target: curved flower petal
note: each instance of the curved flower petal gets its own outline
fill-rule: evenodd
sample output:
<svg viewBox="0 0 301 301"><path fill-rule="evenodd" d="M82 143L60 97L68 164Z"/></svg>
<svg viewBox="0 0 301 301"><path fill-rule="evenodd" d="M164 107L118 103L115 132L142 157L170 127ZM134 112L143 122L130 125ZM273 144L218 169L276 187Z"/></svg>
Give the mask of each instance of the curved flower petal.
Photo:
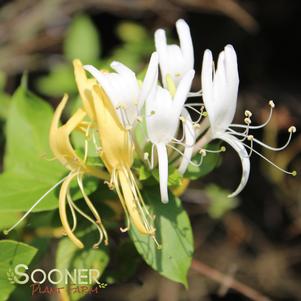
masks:
<svg viewBox="0 0 301 301"><path fill-rule="evenodd" d="M202 93L203 99L208 115L210 122L211 125L214 125L215 118L214 120L215 112L213 94L213 60L211 51L207 49L204 53L203 59L201 76L202 88Z"/></svg>
<svg viewBox="0 0 301 301"><path fill-rule="evenodd" d="M184 76L180 82L176 90L176 93L173 100L173 107L174 113L175 111L179 118L179 116L182 110L184 104L187 98L187 96L190 90L192 82L195 72L194 70L189 70Z"/></svg>
<svg viewBox="0 0 301 301"><path fill-rule="evenodd" d="M93 119L95 116L94 112L92 96L91 91L92 86L96 84L96 80L94 79L88 79L82 64L80 60L76 59L73 62L75 79L77 84L78 89L83 103L83 106L89 117Z"/></svg>
<svg viewBox="0 0 301 301"><path fill-rule="evenodd" d="M139 113L142 108L147 98L157 84L158 78L158 56L157 52L154 52L151 56L151 57L145 77L140 91L138 105L138 107Z"/></svg>
<svg viewBox="0 0 301 301"><path fill-rule="evenodd" d="M188 25L183 19L179 19L176 23L176 26L179 39L181 48L187 69L193 69L194 61L194 53L192 40L189 26Z"/></svg>
<svg viewBox="0 0 301 301"><path fill-rule="evenodd" d="M156 145L158 156L159 168L160 186L161 200L164 204L168 202L168 161L167 150L165 144L161 143L156 144Z"/></svg>
<svg viewBox="0 0 301 301"><path fill-rule="evenodd" d="M67 122L63 126L59 126L60 118L68 100L68 96L66 94L58 106L54 114L50 128L49 141L50 147L53 153L57 160L58 160L71 171L79 170L83 172L88 173L102 179L108 179L108 175L104 172L99 169L87 166L79 156L75 152L70 141L70 135L72 131L76 129L86 115L85 111L78 109Z"/></svg>
<svg viewBox="0 0 301 301"><path fill-rule="evenodd" d="M102 88L103 88L110 99L114 104L114 105L118 104L121 100L116 90L110 83L109 78L108 80L108 75L99 70L93 66L91 65L86 65L85 64L84 69L91 73L92 76L95 77L95 78Z"/></svg>
<svg viewBox="0 0 301 301"><path fill-rule="evenodd" d="M239 185L235 191L228 196L229 197L234 197L238 195L244 188L245 187L249 177L250 169L250 161L249 156L245 148L240 140L233 136L225 133L218 135L214 137L222 140L229 144L238 154L240 158L242 166L242 174L241 181Z"/></svg>
<svg viewBox="0 0 301 301"><path fill-rule="evenodd" d="M166 87L166 76L168 72L168 62L169 58L168 57L167 44L165 31L162 29L160 29L155 32L155 45L158 55L160 67L163 86Z"/></svg>
<svg viewBox="0 0 301 301"><path fill-rule="evenodd" d="M179 172L183 175L185 172L190 162L193 153L193 149L195 142L196 138L196 134L195 129L193 126L192 120L188 111L184 108L182 111L181 115L185 118L185 123L184 121L183 127L185 138L185 143L186 145L184 151L184 155L182 159L181 163L179 167Z"/></svg>
<svg viewBox="0 0 301 301"><path fill-rule="evenodd" d="M226 101L228 104L229 109L228 109L226 121L228 123L227 127L232 122L235 114L237 103L237 99L239 84L239 77L237 59L236 53L232 45L227 45L224 50L225 60L224 65L225 63L225 73L227 89L228 93L227 94L227 99Z"/></svg>

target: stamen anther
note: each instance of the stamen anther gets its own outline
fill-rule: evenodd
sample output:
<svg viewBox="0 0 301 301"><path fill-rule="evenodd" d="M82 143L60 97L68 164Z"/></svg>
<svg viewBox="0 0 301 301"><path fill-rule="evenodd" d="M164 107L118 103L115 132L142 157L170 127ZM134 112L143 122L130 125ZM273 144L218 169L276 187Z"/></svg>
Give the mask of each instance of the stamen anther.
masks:
<svg viewBox="0 0 301 301"><path fill-rule="evenodd" d="M251 119L248 117L244 119L244 121L247 125L251 124Z"/></svg>
<svg viewBox="0 0 301 301"><path fill-rule="evenodd" d="M289 133L295 133L296 131L296 127L295 126L291 126L288 130Z"/></svg>
<svg viewBox="0 0 301 301"><path fill-rule="evenodd" d="M274 100L270 100L269 102L269 106L272 108L276 107L275 106L274 102L272 101Z"/></svg>
<svg viewBox="0 0 301 301"><path fill-rule="evenodd" d="M204 149L201 149L199 152L204 158L207 154L206 150Z"/></svg>
<svg viewBox="0 0 301 301"><path fill-rule="evenodd" d="M252 116L252 112L248 111L250 110L245 110L245 116L250 118Z"/></svg>

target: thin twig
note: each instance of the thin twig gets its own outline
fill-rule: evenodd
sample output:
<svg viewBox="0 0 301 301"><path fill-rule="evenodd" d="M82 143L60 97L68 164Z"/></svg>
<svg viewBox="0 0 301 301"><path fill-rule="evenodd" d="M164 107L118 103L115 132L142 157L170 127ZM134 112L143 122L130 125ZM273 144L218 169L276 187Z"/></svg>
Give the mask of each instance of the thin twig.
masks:
<svg viewBox="0 0 301 301"><path fill-rule="evenodd" d="M258 301L270 301L272 300L268 298L252 288L238 281L232 277L227 275L225 275L219 271L199 261L194 259L192 262L191 269L215 281L220 283L224 286L227 286L232 289L235 290L240 293L247 297L251 300Z"/></svg>

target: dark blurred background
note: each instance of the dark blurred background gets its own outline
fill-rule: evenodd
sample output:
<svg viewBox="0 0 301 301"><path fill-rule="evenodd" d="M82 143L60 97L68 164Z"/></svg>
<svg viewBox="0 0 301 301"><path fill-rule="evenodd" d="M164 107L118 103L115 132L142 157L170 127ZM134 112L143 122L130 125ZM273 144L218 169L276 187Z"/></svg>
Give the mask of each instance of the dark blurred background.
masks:
<svg viewBox="0 0 301 301"><path fill-rule="evenodd" d="M156 28L163 27L167 29L172 40L177 40L174 24L178 18L183 18L189 23L195 48L196 72L200 74L203 50L210 48L216 56L228 42L233 44L238 54L241 84L236 119L242 123L244 109L252 110L254 123L263 123L269 113L268 100L273 99L276 105L273 119L266 128L258 132L256 137L272 145L285 143L289 126L294 125L298 128L291 145L281 153L271 153L263 150L259 150L285 169L300 171L301 161L300 153L301 149L300 121L301 111L301 75L300 71L301 37L300 30L301 4L300 0L166 0L88 0L84 1L58 0L44 1L20 0L16 1L0 1L0 62L2 94L7 96L15 91L24 70L28 71L30 88L55 105L63 91L73 93L70 81L63 82L70 74L71 63L63 56L66 49L65 38L74 19L82 15L89 17L101 38L101 57L99 64L107 65L108 59L117 58L130 65L136 65L136 61L123 56L126 51L134 56L139 50L124 45L121 24L136 24L144 28L147 36L138 43L146 47L139 52L137 71L141 71L153 46L149 43ZM279 172L254 155L251 160L252 169L248 185L239 197L239 204L217 209L223 214L210 214L212 195L204 193L206 185L213 183L225 189L232 190L240 179L240 161L232 151L228 151L223 157L221 165L207 177L190 185L183 198L194 228L196 249L195 257L207 266L212 267L226 276L238 280L263 294L254 295L253 300L266 300L263 295L273 300L286 301L301 300L301 197L300 176L292 177ZM98 300L168 300L249 300L242 293L230 288L231 284L210 277L210 271L192 269L190 275L190 289L184 290L180 285L169 282L141 264L136 275L122 283L115 284L106 288ZM5 103L1 101L1 125L5 124ZM63 74L56 75L58 65L65 67ZM61 78L61 83L52 83L50 78ZM194 88L199 90L200 82L196 78ZM2 137L1 152L5 142ZM80 43L77 48L85 48Z"/></svg>

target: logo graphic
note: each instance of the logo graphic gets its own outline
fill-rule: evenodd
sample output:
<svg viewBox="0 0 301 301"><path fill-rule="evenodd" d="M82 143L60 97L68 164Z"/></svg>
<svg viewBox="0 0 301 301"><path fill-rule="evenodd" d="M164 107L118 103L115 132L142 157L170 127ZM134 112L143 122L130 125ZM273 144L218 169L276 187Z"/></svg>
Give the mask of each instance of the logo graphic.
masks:
<svg viewBox="0 0 301 301"><path fill-rule="evenodd" d="M14 269L9 268L7 272L7 278L11 284L18 284L22 285L29 284L32 290L32 295L39 294L59 294L62 290L67 289L72 294L78 293L85 294L89 293L92 294L98 294L100 290L106 288L107 284L98 281L101 274L98 269L83 269L85 268L69 270L67 269L62 270L58 269L53 269L46 271L40 268L35 269L29 272L28 270L28 266L24 264L17 264Z"/></svg>

